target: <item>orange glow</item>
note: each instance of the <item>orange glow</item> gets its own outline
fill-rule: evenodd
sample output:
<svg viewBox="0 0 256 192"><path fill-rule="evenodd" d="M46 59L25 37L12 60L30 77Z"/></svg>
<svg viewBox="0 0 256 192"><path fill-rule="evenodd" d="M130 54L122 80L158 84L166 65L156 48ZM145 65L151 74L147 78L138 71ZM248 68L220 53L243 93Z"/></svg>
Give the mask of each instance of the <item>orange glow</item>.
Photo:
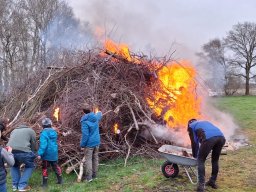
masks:
<svg viewBox="0 0 256 192"><path fill-rule="evenodd" d="M157 117L164 120L170 128L187 127L187 121L192 118L200 118L201 116L200 111L202 99L197 95L197 84L195 79L196 77L196 72L192 64L186 61L181 62L173 62L169 63L164 66L156 62L154 65L155 67L160 69L156 71L157 76L156 83L155 91L151 97L146 99L149 105ZM146 62L135 57L131 56L128 46L124 44L119 45L108 39L105 43L105 47L106 53L111 54L117 58L124 59L130 62L138 64ZM115 124L114 129L117 130L119 125ZM152 72L154 70L152 64Z"/></svg>
<svg viewBox="0 0 256 192"><path fill-rule="evenodd" d="M54 116L57 122L59 121L59 116L60 108L58 106L54 111L53 117Z"/></svg>
<svg viewBox="0 0 256 192"><path fill-rule="evenodd" d="M117 128L119 127L117 123L115 123L114 126L114 133L116 134L120 134L120 130Z"/></svg>
<svg viewBox="0 0 256 192"><path fill-rule="evenodd" d="M99 112L99 108L97 107L95 107L94 110L95 113Z"/></svg>
<svg viewBox="0 0 256 192"><path fill-rule="evenodd" d="M128 46L125 44L119 44L119 45L114 42L113 41L108 39L109 40L106 40L105 44L105 48L106 52L110 53L108 54L114 54L112 55L118 56L123 59L128 60L126 61L133 62L138 64L141 62L136 58L131 56Z"/></svg>
<svg viewBox="0 0 256 192"><path fill-rule="evenodd" d="M127 60L127 61L131 61L132 60L131 57L128 46L124 44L116 45L113 41L109 40L108 39L105 43L105 47L108 52L112 54L117 55Z"/></svg>
<svg viewBox="0 0 256 192"><path fill-rule="evenodd" d="M157 74L159 82L159 87L152 98L147 98L147 102L153 110L157 116L163 118L166 122L169 127L186 127L188 120L192 118L196 118L200 117L200 109L201 99L197 96L196 91L196 87L197 85L195 81L195 70L190 63L184 61L180 63L170 63L159 70Z"/></svg>

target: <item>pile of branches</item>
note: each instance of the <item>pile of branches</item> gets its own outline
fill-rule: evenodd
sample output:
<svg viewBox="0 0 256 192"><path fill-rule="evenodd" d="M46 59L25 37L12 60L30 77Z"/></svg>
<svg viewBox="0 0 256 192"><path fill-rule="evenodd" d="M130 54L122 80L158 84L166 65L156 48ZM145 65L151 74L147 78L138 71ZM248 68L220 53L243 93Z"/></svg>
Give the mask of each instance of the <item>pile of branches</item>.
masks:
<svg viewBox="0 0 256 192"><path fill-rule="evenodd" d="M28 122L36 131L38 137L42 128L40 123L42 118L46 116L51 118L54 122L54 127L58 130L59 136L59 159L63 166L68 165L67 173L78 167L82 157L82 152L80 148L81 129L80 124L80 119L82 115L81 105L87 103L103 112L103 118L100 125L101 139L101 143L100 151L102 159L111 158L121 156L125 157L125 165L129 155L147 154L151 155L153 150L158 148L161 142L150 131L149 124L156 124L152 117L152 112L145 98L151 98L159 86L155 76L155 72L159 66L155 66L153 62L144 59L138 56L141 61L145 60L139 64L127 61L114 55L106 54L103 56L90 51L70 54L66 55L51 66L45 67L24 85L15 88L12 92L2 104L1 113L11 120L7 135L22 121ZM53 117L54 109L60 107L59 122ZM114 131L114 124L118 125L119 133ZM148 132L149 137L145 137L141 132Z"/></svg>

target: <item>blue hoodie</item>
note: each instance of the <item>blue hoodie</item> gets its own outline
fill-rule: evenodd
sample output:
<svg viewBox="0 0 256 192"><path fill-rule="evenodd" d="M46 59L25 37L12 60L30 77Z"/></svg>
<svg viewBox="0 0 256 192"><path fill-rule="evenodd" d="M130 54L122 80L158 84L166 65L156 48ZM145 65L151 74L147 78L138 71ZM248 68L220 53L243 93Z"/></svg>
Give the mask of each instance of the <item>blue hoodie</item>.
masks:
<svg viewBox="0 0 256 192"><path fill-rule="evenodd" d="M100 121L102 117L102 113L100 112L95 113L91 112L90 113L83 115L80 122L81 122L82 137L81 139L80 146L83 147L95 147L100 145L100 141L99 126L99 121Z"/></svg>
<svg viewBox="0 0 256 192"><path fill-rule="evenodd" d="M40 136L40 146L38 151L38 155L41 156L42 160L53 161L57 161L58 159L58 151L57 136L57 132L52 128L45 128L41 131Z"/></svg>

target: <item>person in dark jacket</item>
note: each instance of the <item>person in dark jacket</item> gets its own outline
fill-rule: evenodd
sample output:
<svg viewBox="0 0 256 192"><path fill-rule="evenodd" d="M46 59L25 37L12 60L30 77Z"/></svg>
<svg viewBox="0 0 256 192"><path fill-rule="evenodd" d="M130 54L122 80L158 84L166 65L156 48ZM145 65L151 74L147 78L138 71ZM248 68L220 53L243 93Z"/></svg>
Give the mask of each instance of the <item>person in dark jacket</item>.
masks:
<svg viewBox="0 0 256 192"><path fill-rule="evenodd" d="M6 147L6 149L1 147L0 148L0 191L3 192L7 192L6 179L6 172L4 164L6 162L9 166L13 166L15 162L14 159L13 154L10 152L12 152L12 148L10 147Z"/></svg>
<svg viewBox="0 0 256 192"><path fill-rule="evenodd" d="M86 168L85 175L85 181L89 182L96 177L98 169L98 155L100 142L99 123L102 117L102 113L100 112L95 113L91 111L90 107L86 104L83 108L83 112L84 114L81 119L81 126L82 136L80 144L80 148L84 148L84 158L83 158L85 165L85 170Z"/></svg>
<svg viewBox="0 0 256 192"><path fill-rule="evenodd" d="M57 177L57 184L61 184L63 183L62 178L62 171L59 165L58 164L58 148L57 137L57 133L52 127L52 121L48 118L43 118L42 123L43 129L40 134L40 146L38 152L38 159L42 159L42 172L43 180L42 185L43 187L47 187L48 173L48 165L51 165Z"/></svg>
<svg viewBox="0 0 256 192"><path fill-rule="evenodd" d="M9 119L7 118L1 118L0 121L0 138L5 141L7 141L7 139L4 135L3 137L3 133L6 129L8 125Z"/></svg>
<svg viewBox="0 0 256 192"><path fill-rule="evenodd" d="M188 121L188 130L191 142L192 151L194 159L195 158L197 158L198 164L198 177L199 181L197 189L198 192L202 192L204 191L205 179L205 162L208 155L212 150L212 155L211 159L212 165L212 170L211 177L207 183L205 184L215 189L217 189L216 181L219 169L219 167L218 163L222 148L224 146L225 142L225 138L223 134L220 129L211 123L207 121L199 121L195 119L192 119Z"/></svg>
<svg viewBox="0 0 256 192"><path fill-rule="evenodd" d="M7 146L9 146L12 148L12 152L14 156L15 162L14 166L12 167L11 168L11 172L13 191L17 190L20 191L27 191L31 190L31 188L28 184L28 182L34 170L35 166L34 159L35 161L36 156L35 154L37 149L36 136L36 132L25 123L27 122L23 122L20 126L16 128L11 132L9 142L8 140ZM23 163L25 166L24 170L25 171L21 172L20 167Z"/></svg>

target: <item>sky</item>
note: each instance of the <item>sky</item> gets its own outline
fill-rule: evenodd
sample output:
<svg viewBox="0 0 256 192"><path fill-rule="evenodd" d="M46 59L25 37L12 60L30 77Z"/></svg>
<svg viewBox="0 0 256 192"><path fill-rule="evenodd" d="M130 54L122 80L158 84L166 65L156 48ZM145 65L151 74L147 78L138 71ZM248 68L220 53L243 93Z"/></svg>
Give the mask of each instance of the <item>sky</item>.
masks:
<svg viewBox="0 0 256 192"><path fill-rule="evenodd" d="M110 38L119 43L126 43L131 48L132 52L150 54L154 56L165 56L175 51L174 55L175 59L185 59L193 62L197 62L195 54L200 51L202 45L215 38L222 38L226 36L227 32L231 30L233 25L247 21L250 22L256 22L256 14L255 10L256 4L256 0L93 0L89 1L79 0L68 0L68 4L73 8L75 16L84 22L87 22L92 29L96 29L100 28L104 33L104 38Z"/></svg>

